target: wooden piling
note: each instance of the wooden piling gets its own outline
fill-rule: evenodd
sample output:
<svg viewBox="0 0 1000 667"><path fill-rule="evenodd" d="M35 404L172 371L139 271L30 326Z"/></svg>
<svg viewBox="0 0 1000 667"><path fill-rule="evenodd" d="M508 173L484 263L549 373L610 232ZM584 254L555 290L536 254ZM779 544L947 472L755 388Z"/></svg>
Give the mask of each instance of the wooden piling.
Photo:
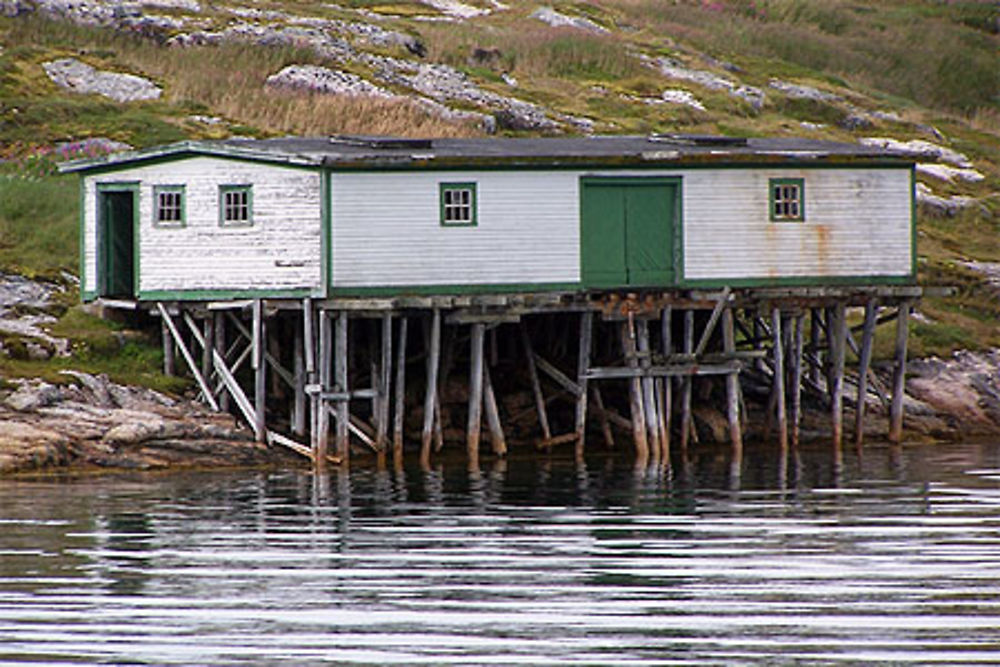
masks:
<svg viewBox="0 0 1000 667"><path fill-rule="evenodd" d="M680 448L683 454L686 455L692 429L692 409L693 375L684 375L681 381L681 412L680 435ZM694 322L694 311L689 309L684 314L684 327L683 350L686 357L693 353Z"/></svg>
<svg viewBox="0 0 1000 667"><path fill-rule="evenodd" d="M803 369L805 313L798 313L794 319L794 333L792 341L792 354L791 389L791 405L789 419L791 426L791 445L796 448L800 442L801 410Z"/></svg>
<svg viewBox="0 0 1000 667"><path fill-rule="evenodd" d="M213 344L214 350L213 359L216 355L225 361L226 355L226 338L227 336L225 315L219 311L211 314L214 321ZM224 412L228 412L230 408L230 394L224 389L224 385L220 376L218 386L218 399L220 410Z"/></svg>
<svg viewBox="0 0 1000 667"><path fill-rule="evenodd" d="M387 448L387 440L389 428L392 358L393 320L391 312L382 315L381 334L381 348L380 352L377 393L378 397L377 410L375 417L376 434L375 439L376 449L381 452Z"/></svg>
<svg viewBox="0 0 1000 667"><path fill-rule="evenodd" d="M171 334L166 320L164 317L161 321L161 332L163 352L163 374L170 377L176 376L176 369L175 348Z"/></svg>
<svg viewBox="0 0 1000 667"><path fill-rule="evenodd" d="M334 381L334 391L343 395L342 399L338 400L336 406L337 421L336 428L336 441L337 453L342 463L348 463L350 452L350 435L349 428L350 422L349 397L349 336L348 315L347 311L337 311L335 323Z"/></svg>
<svg viewBox="0 0 1000 667"><path fill-rule="evenodd" d="M641 379L643 406L647 431L647 438L653 459L659 459L661 453L659 416L653 378L647 375ZM647 371L651 366L651 347L647 320L639 319L635 323L636 340L640 367Z"/></svg>
<svg viewBox="0 0 1000 667"><path fill-rule="evenodd" d="M810 312L810 348L814 362L810 365L809 376L813 386L819 386L822 373L823 359L824 356L822 350L821 345L823 326L821 320L821 309L817 308L812 308Z"/></svg>
<svg viewBox="0 0 1000 667"><path fill-rule="evenodd" d="M784 344L781 310L777 307L773 307L771 315L773 366L773 392L776 398L775 408L778 430L779 446L782 452L786 452L788 447L788 428L786 406L784 357Z"/></svg>
<svg viewBox="0 0 1000 667"><path fill-rule="evenodd" d="M543 440L550 440L552 435L549 423L545 399L538 374L535 355L526 323L522 321L520 327L522 342L525 350L526 360L540 427L542 432Z"/></svg>
<svg viewBox="0 0 1000 667"><path fill-rule="evenodd" d="M672 378L659 378L660 394L660 401L659 410L661 421L660 443L663 457L669 464L670 450L670 430L672 407ZM665 358L670 357L673 353L672 320L672 309L669 305L663 309L661 316L661 349Z"/></svg>
<svg viewBox="0 0 1000 667"><path fill-rule="evenodd" d="M263 310L263 300L255 299L253 303L253 344L252 366L255 376L254 386L255 434L258 442L266 442L266 390L267 364L265 355L266 351L266 325Z"/></svg>
<svg viewBox="0 0 1000 667"><path fill-rule="evenodd" d="M467 434L467 450L469 466L474 468L478 466L483 398L483 365L485 324L477 322L471 325L470 350L470 365Z"/></svg>
<svg viewBox="0 0 1000 667"><path fill-rule="evenodd" d="M400 318L397 348L395 387L395 408L393 416L393 458L397 464L402 462L405 410L406 388L405 380L406 376L406 358L408 327L408 318L404 316Z"/></svg>
<svg viewBox="0 0 1000 667"><path fill-rule="evenodd" d="M740 416L740 402L739 369L726 374L726 380L727 420L728 420L732 450L732 469L736 471L741 470L743 455L742 426ZM727 305L724 309L722 315L723 351L727 356L735 354L735 341L734 318L732 308Z"/></svg>
<svg viewBox="0 0 1000 667"><path fill-rule="evenodd" d="M634 444L639 461L645 461L649 455L649 449L646 432L646 426L641 381L640 376L636 375L629 379L629 391L631 422ZM621 330L621 342L626 364L630 369L637 369L639 365L637 354L637 346L634 331L634 324L630 319L622 323Z"/></svg>
<svg viewBox="0 0 1000 667"><path fill-rule="evenodd" d="M843 423L843 381L846 347L846 321L845 304L839 302L828 311L827 325L829 354L830 359L829 368L829 390L831 405L832 437L836 458L838 462L842 443Z"/></svg>
<svg viewBox="0 0 1000 667"><path fill-rule="evenodd" d="M321 392L331 391L332 387L332 358L333 346L330 313L325 310L320 310L318 314L319 320L319 352L317 361L319 370L319 388ZM314 417L317 433L316 460L320 462L326 462L329 445L329 414L327 400L317 393L313 395L316 413Z"/></svg>
<svg viewBox="0 0 1000 667"><path fill-rule="evenodd" d="M878 312L877 300L873 299L866 303L859 358L857 390L856 400L854 434L854 444L860 448L863 443L865 418L868 388L868 378Z"/></svg>
<svg viewBox="0 0 1000 667"><path fill-rule="evenodd" d="M899 305L895 346L895 365L893 377L893 383L892 400L890 410L890 427L888 437L892 443L901 443L904 413L905 380L907 357L908 324L912 302L907 300Z"/></svg>
<svg viewBox="0 0 1000 667"><path fill-rule="evenodd" d="M593 331L593 313L589 311L581 312L579 338L577 373L577 382L578 392L575 417L575 433L576 437L575 454L577 458L582 458L585 447L586 425L588 397L588 376L591 354Z"/></svg>
<svg viewBox="0 0 1000 667"><path fill-rule="evenodd" d="M608 412L604 404L602 395L598 383L594 383L591 388L598 415L600 425L605 444L608 449L613 449L615 445L614 437L610 425L610 420Z"/></svg>
<svg viewBox="0 0 1000 667"><path fill-rule="evenodd" d="M294 336L293 345L293 401L291 415L291 429L294 434L300 436L305 435L306 423L306 395L305 391L306 381L304 354L304 333L302 323L293 321Z"/></svg>
<svg viewBox="0 0 1000 667"><path fill-rule="evenodd" d="M435 308L432 313L427 345L426 381L421 450L421 464L425 467L429 465L435 418L435 409L437 402L438 373L440 364L441 344L441 314L439 309Z"/></svg>
<svg viewBox="0 0 1000 667"><path fill-rule="evenodd" d="M490 434L493 453L498 456L505 456L507 452L507 447L501 421L497 402L492 382L489 364L485 364L483 368L484 398L484 409Z"/></svg>

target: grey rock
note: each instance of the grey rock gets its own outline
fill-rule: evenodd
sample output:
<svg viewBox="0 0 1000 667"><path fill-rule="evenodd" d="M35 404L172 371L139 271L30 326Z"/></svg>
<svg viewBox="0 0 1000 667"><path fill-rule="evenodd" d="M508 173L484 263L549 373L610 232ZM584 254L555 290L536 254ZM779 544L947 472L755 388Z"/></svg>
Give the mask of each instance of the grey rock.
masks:
<svg viewBox="0 0 1000 667"><path fill-rule="evenodd" d="M904 141L883 137L868 137L858 140L862 145L873 146L900 153L909 157L940 160L961 168L972 168L973 164L966 155L931 142L919 139Z"/></svg>
<svg viewBox="0 0 1000 667"><path fill-rule="evenodd" d="M773 78L768 83L769 87L776 90L793 99L803 99L823 102L828 103L838 103L844 101L840 96L809 86L788 82L778 79Z"/></svg>
<svg viewBox="0 0 1000 667"><path fill-rule="evenodd" d="M73 58L66 58L43 63L43 68L51 80L59 86L73 92L84 94L98 94L122 103L136 101L158 99L163 91L147 79L134 75L98 70Z"/></svg>
<svg viewBox="0 0 1000 667"><path fill-rule="evenodd" d="M935 194L929 187L922 183L917 183L916 190L917 202L928 209L931 213L941 216L952 217L965 210L975 208L982 208L983 204L976 198L964 196L941 197Z"/></svg>
<svg viewBox="0 0 1000 667"><path fill-rule="evenodd" d="M393 97L390 92L365 80L356 74L313 65L289 65L266 79L266 86L288 88L328 94L366 96L386 98Z"/></svg>
<svg viewBox="0 0 1000 667"><path fill-rule="evenodd" d="M18 412L29 412L53 405L62 400L62 391L58 387L40 380L21 381L20 386L4 400L4 404L9 408Z"/></svg>
<svg viewBox="0 0 1000 667"><path fill-rule="evenodd" d="M747 85L743 85L729 78L709 71L689 68L673 58L662 57L654 59L647 56L641 56L644 63L657 69L666 77L690 82L712 90L721 90L747 102L755 109L760 110L766 101L766 93L759 88Z"/></svg>
<svg viewBox="0 0 1000 667"><path fill-rule="evenodd" d="M530 16L553 27L567 27L598 34L606 34L610 32L606 29L588 18L571 16L561 13L550 7L542 7L535 10Z"/></svg>

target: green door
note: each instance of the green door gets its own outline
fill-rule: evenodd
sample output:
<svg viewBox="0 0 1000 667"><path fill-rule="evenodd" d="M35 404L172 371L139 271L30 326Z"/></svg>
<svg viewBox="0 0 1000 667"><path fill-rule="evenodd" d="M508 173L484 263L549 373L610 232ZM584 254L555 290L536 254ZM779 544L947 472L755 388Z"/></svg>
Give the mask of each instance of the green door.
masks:
<svg viewBox="0 0 1000 667"><path fill-rule="evenodd" d="M677 195L677 183L660 179L633 179L596 178L582 180L581 218L582 222L581 257L583 283L589 287L651 286L669 286L674 282L673 234Z"/></svg>
<svg viewBox="0 0 1000 667"><path fill-rule="evenodd" d="M134 192L129 191L104 191L99 194L100 251L99 264L99 287L101 296L126 297L134 297L134 221L135 205Z"/></svg>

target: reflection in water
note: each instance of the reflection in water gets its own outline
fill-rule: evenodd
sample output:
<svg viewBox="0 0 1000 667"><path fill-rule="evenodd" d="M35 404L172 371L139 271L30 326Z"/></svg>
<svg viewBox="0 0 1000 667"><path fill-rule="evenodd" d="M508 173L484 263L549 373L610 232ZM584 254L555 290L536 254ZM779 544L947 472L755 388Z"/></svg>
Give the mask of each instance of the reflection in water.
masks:
<svg viewBox="0 0 1000 667"><path fill-rule="evenodd" d="M863 456L845 449L840 472L833 468L829 450L747 451L736 488L725 450L695 449L691 460L639 465L614 460L510 459L468 469L464 460L420 467L177 475L32 482L6 480L0 490L0 661L190 664L331 662L369 664L624 664L780 662L982 663L1000 661L1000 447L967 444L944 447L867 448Z"/></svg>

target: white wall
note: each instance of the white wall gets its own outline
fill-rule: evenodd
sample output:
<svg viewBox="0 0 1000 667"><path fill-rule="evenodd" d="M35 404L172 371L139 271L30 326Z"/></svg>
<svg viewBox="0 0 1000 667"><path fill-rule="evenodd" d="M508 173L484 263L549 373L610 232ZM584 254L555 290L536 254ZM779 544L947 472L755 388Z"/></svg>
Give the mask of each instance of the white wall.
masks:
<svg viewBox="0 0 1000 667"><path fill-rule="evenodd" d="M719 279L822 276L906 276L911 270L911 217L910 172L906 169L743 169L693 170L684 174L683 194L685 279ZM769 222L768 180L772 178L804 178L805 222Z"/></svg>
<svg viewBox="0 0 1000 667"><path fill-rule="evenodd" d="M140 292L188 290L238 290L316 288L321 287L321 238L320 177L318 172L258 163L207 157L193 157L87 177L85 181L85 291L96 290L96 192L98 184L139 181ZM253 185L253 226L244 228L219 226L219 185ZM185 185L186 223L183 228L153 227L153 189L155 185Z"/></svg>
<svg viewBox="0 0 1000 667"><path fill-rule="evenodd" d="M333 286L338 287L518 283L576 283L579 279L579 173L567 172L507 171L457 172L408 172L333 173L331 188ZM440 225L439 182L477 182L478 225L474 227L444 227Z"/></svg>
<svg viewBox="0 0 1000 667"><path fill-rule="evenodd" d="M684 278L691 280L762 279L766 278L907 276L911 269L911 208L909 169L780 169L728 168L718 169L602 171L570 171L391 172L334 174L331 188L333 287L515 283L578 282L580 278L579 247L580 220L579 182L580 176L676 176L682 179ZM478 227L442 227L439 222L438 183L476 181L479 202ZM777 223L769 221L769 178L804 178L806 221Z"/></svg>

